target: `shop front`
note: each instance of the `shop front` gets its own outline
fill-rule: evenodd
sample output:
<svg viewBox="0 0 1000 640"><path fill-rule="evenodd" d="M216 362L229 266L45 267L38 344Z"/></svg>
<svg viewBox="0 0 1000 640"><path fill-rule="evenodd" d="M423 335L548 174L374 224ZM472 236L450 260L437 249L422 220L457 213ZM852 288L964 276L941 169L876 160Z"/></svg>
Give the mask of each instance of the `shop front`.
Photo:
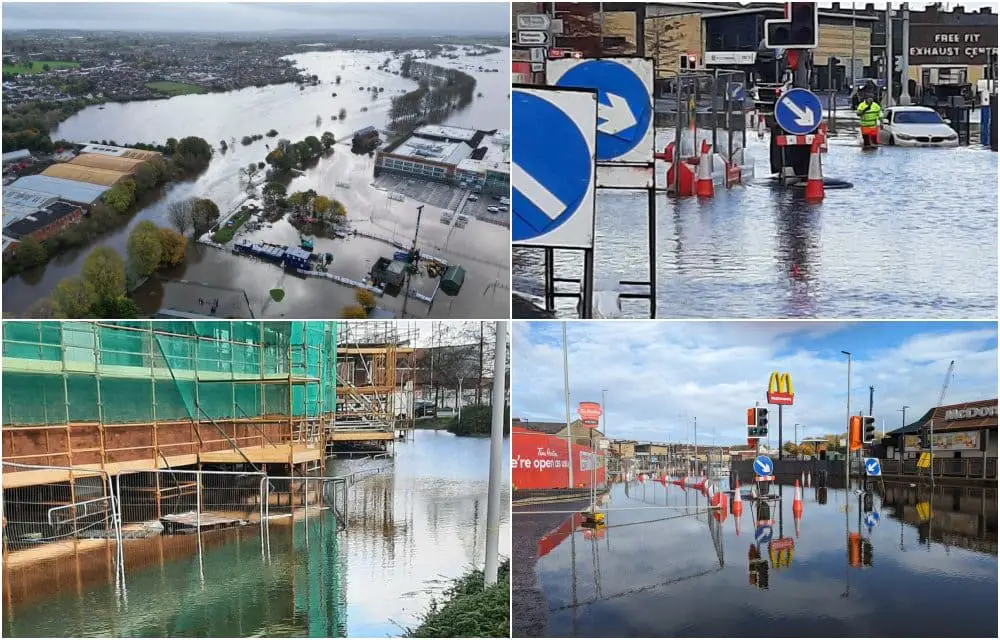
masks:
<svg viewBox="0 0 1000 640"><path fill-rule="evenodd" d="M909 72L910 88L916 87L920 104L941 101L940 96L960 95L967 100L972 99L979 81L988 76L987 68L996 57L998 43L997 16L993 14L965 14L961 17L966 21L976 20L980 24L965 24L919 23L926 16L930 19L940 18L940 14L915 14L911 20L909 35Z"/></svg>

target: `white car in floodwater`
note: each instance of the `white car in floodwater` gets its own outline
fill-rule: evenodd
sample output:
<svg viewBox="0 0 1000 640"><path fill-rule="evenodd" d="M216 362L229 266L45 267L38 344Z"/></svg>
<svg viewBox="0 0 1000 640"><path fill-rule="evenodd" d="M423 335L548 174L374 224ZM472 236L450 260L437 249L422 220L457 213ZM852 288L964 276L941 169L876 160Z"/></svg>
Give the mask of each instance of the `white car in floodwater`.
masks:
<svg viewBox="0 0 1000 640"><path fill-rule="evenodd" d="M880 125L879 136L879 143L899 146L914 147L932 146L937 147L954 147L959 145L958 134L941 117L938 113L929 107L915 106L887 107L883 112L883 119Z"/></svg>

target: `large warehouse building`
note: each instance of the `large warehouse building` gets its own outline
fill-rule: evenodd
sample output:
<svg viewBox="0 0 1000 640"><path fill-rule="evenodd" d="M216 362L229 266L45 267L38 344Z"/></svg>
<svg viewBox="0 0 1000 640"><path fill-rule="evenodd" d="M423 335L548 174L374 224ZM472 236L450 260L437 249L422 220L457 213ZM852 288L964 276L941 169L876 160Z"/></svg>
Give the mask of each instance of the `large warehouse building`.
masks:
<svg viewBox="0 0 1000 640"><path fill-rule="evenodd" d="M376 171L386 171L411 175L425 179L480 187L485 191L509 193L510 136L506 132L484 131L437 125L424 125L416 129L402 141L376 153Z"/></svg>

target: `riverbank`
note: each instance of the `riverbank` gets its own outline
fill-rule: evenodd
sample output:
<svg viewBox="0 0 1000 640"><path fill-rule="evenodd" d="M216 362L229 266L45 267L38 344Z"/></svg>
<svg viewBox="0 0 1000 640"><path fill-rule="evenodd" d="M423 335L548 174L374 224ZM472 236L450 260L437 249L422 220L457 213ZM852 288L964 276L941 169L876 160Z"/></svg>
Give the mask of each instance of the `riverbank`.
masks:
<svg viewBox="0 0 1000 640"><path fill-rule="evenodd" d="M484 571L473 569L457 580L444 594L444 601L440 606L434 601L418 627L408 630L407 637L510 637L510 560L505 560L499 568L497 583L484 589Z"/></svg>

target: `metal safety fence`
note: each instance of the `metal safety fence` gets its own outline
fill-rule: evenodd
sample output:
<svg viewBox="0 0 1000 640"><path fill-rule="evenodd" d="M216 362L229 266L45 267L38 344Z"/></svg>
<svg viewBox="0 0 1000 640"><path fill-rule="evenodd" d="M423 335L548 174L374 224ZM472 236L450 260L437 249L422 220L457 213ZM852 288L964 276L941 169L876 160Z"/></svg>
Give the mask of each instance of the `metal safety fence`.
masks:
<svg viewBox="0 0 1000 640"><path fill-rule="evenodd" d="M271 531L281 529L281 540L292 541L294 554L308 551L297 546L347 528L349 506L348 494L352 486L384 471L388 457L373 460L344 476L268 476L260 472L162 469L128 472L117 475L81 468L3 463L4 474L27 472L42 474L10 481L0 494L0 509L3 519L3 549L5 569L32 566L43 560L75 557L104 546L113 550L116 595L127 604L127 575L168 558L195 558L202 584L205 580L207 551L235 541L238 547L247 540L260 547L260 563L271 563ZM209 570L217 572L220 562L216 552Z"/></svg>

